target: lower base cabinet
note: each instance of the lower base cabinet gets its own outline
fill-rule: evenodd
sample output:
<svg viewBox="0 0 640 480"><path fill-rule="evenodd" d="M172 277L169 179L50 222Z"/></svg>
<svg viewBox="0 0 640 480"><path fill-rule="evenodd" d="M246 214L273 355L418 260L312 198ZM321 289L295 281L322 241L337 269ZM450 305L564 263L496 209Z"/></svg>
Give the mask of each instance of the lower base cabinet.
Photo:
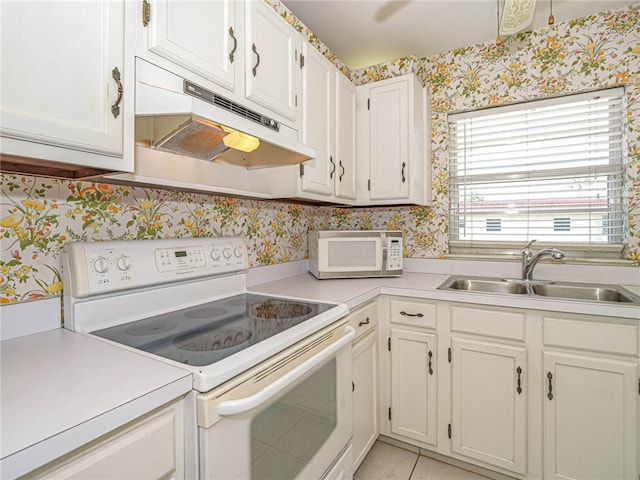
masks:
<svg viewBox="0 0 640 480"><path fill-rule="evenodd" d="M379 406L378 397L378 357L377 302L373 301L354 311L350 316L350 324L356 331L356 336L352 349L352 413L353 435L352 439L353 457L353 472L357 469L364 459L376 440L380 432L378 417Z"/></svg>
<svg viewBox="0 0 640 480"><path fill-rule="evenodd" d="M379 298L380 428L382 434L441 456L519 479L543 480L638 480L640 473L640 323L634 318L601 316L462 303L383 295Z"/></svg>
<svg viewBox="0 0 640 480"><path fill-rule="evenodd" d="M545 386L544 419L544 478L548 480L557 479L621 479L638 480L638 399L639 395L638 364L633 362L565 353L544 353Z"/></svg>
<svg viewBox="0 0 640 480"><path fill-rule="evenodd" d="M392 327L390 340L391 374L391 404L388 412L390 423L391 432L402 437L433 445L436 443L436 379L434 370L436 349L436 336L428 333Z"/></svg>
<svg viewBox="0 0 640 480"><path fill-rule="evenodd" d="M165 479L169 478L178 479L184 478L183 404L179 401L130 423L22 477L30 479L69 478L88 479Z"/></svg>
<svg viewBox="0 0 640 480"><path fill-rule="evenodd" d="M452 340L451 387L451 449L454 453L520 474L526 474L526 435L527 429L526 392L523 380L526 369L526 349L521 347L454 337Z"/></svg>

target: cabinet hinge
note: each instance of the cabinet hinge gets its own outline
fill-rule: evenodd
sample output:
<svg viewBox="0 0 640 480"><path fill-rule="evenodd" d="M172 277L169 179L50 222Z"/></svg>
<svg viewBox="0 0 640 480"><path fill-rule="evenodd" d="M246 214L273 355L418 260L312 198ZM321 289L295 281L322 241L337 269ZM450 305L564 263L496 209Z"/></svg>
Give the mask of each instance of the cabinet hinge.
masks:
<svg viewBox="0 0 640 480"><path fill-rule="evenodd" d="M451 363L452 359L452 351L450 347L448 349L448 362Z"/></svg>
<svg viewBox="0 0 640 480"><path fill-rule="evenodd" d="M367 101L367 110L370 110L370 98L368 98Z"/></svg>
<svg viewBox="0 0 640 480"><path fill-rule="evenodd" d="M304 173L304 166L305 165L301 164L299 166L299 176L302 177L303 177Z"/></svg>
<svg viewBox="0 0 640 480"><path fill-rule="evenodd" d="M389 336L388 341L388 351L391 351L391 339Z"/></svg>
<svg viewBox="0 0 640 480"><path fill-rule="evenodd" d="M391 407L389 407L388 410L388 420L391 421Z"/></svg>
<svg viewBox="0 0 640 480"><path fill-rule="evenodd" d="M449 422L448 427L448 438L451 439L452 437L452 432L451 425Z"/></svg>
<svg viewBox="0 0 640 480"><path fill-rule="evenodd" d="M302 69L305 65L305 59L304 55L300 54L300 68Z"/></svg>
<svg viewBox="0 0 640 480"><path fill-rule="evenodd" d="M371 181L369 178L367 184L368 191L371 191Z"/></svg>
<svg viewBox="0 0 640 480"><path fill-rule="evenodd" d="M151 8L150 4L147 0L143 0L142 5L142 23L144 27L147 27L150 21L150 8Z"/></svg>

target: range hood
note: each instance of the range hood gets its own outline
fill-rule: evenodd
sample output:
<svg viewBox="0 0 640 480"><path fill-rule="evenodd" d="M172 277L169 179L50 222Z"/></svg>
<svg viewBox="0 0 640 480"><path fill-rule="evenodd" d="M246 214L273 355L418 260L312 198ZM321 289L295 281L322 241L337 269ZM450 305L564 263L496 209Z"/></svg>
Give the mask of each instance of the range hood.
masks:
<svg viewBox="0 0 640 480"><path fill-rule="evenodd" d="M315 157L316 153L314 149L297 141L297 132L290 127L191 82L183 78L140 59L136 59L136 146L173 153L179 156L223 163L249 168L259 168L297 164Z"/></svg>

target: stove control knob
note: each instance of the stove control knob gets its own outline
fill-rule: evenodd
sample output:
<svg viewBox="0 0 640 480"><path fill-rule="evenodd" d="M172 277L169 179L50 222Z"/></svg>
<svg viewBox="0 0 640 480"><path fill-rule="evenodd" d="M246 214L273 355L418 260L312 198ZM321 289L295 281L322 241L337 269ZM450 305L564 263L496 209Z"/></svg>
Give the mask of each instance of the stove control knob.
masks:
<svg viewBox="0 0 640 480"><path fill-rule="evenodd" d="M227 259L231 258L232 254L232 250L231 249L227 247L228 248L224 248L223 253L224 257Z"/></svg>
<svg viewBox="0 0 640 480"><path fill-rule="evenodd" d="M129 257L122 255L117 259L116 264L119 270L123 271L127 271L129 270L131 266L131 262Z"/></svg>
<svg viewBox="0 0 640 480"><path fill-rule="evenodd" d="M242 248L241 247L237 247L234 249L234 253L236 257L242 257L244 252Z"/></svg>
<svg viewBox="0 0 640 480"><path fill-rule="evenodd" d="M102 273L106 273L109 269L109 264L108 260L103 257L98 257L93 263L93 267L96 272L102 274Z"/></svg>
<svg viewBox="0 0 640 480"><path fill-rule="evenodd" d="M216 261L220 259L221 255L221 253L219 249L218 248L214 248L211 252L211 256L214 261Z"/></svg>

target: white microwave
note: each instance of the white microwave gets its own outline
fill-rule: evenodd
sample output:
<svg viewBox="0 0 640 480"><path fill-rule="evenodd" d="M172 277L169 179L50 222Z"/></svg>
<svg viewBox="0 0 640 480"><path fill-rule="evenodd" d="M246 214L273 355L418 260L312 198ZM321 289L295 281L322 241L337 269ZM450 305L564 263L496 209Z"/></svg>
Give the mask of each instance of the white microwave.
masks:
<svg viewBox="0 0 640 480"><path fill-rule="evenodd" d="M401 231L310 231L308 237L309 271L318 279L337 278L400 276L403 272L403 240Z"/></svg>

